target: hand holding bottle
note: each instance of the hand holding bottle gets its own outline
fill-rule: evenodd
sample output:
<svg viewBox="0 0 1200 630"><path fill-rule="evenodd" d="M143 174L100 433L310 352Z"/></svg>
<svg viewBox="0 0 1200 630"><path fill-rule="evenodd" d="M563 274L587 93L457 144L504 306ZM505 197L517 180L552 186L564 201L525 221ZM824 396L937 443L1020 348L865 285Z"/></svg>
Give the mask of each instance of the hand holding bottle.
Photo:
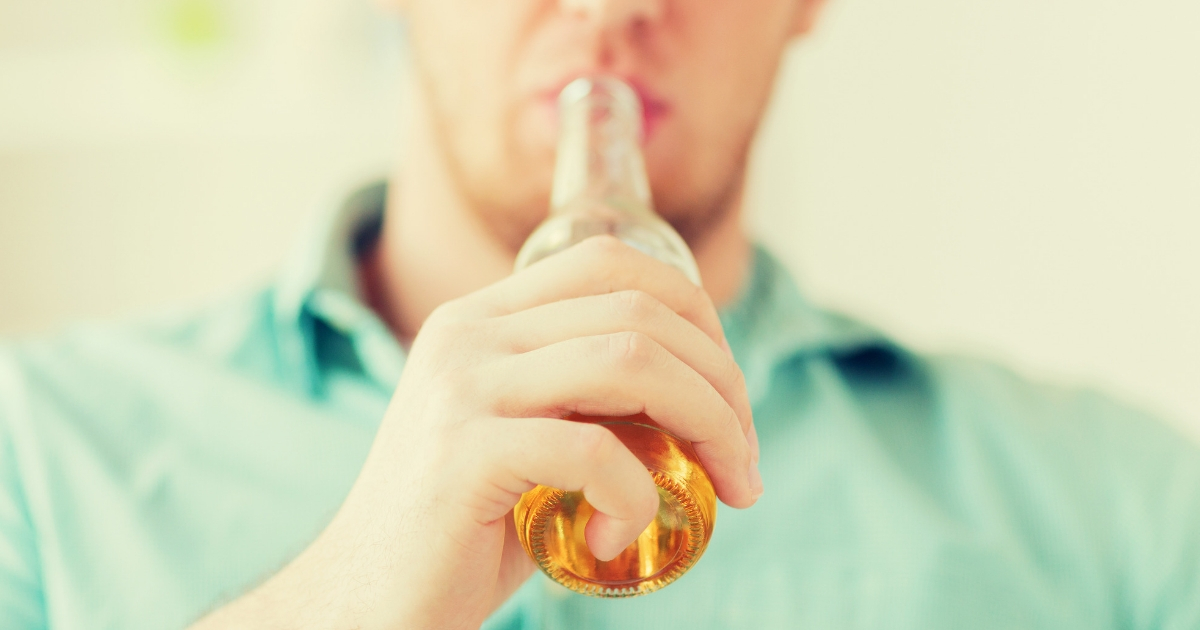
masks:
<svg viewBox="0 0 1200 630"><path fill-rule="evenodd" d="M581 492L598 511L587 527L587 542L597 557L612 557L634 540L654 517L660 499L645 467L605 427L560 419L571 412L619 416L645 411L671 432L694 444L721 500L734 507L749 507L762 491L756 468L757 444L741 372L727 351L717 314L706 293L675 269L608 236L588 240L489 287L439 307L416 336L405 370L359 477L332 523L302 555L259 589L204 621L200 627L224 628L265 622L327 627L475 628L529 577L534 565L516 541L511 512L522 493L540 484Z"/></svg>
<svg viewBox="0 0 1200 630"><path fill-rule="evenodd" d="M749 406L739 368L726 350L717 315L706 294L676 270L607 236L587 241L506 280L439 309L418 335L403 377L363 473L331 529L373 542L362 561L384 562L372 583L384 587L377 605L440 627L473 627L526 579L534 566L516 542L510 512L522 494L539 484L581 492L598 511L587 525L587 544L598 558L614 557L642 532L655 515L660 500L646 469L606 428L559 419L569 413L616 416L645 412L674 434L693 443L722 501L735 507L749 507L762 489L755 470L756 448Z"/></svg>

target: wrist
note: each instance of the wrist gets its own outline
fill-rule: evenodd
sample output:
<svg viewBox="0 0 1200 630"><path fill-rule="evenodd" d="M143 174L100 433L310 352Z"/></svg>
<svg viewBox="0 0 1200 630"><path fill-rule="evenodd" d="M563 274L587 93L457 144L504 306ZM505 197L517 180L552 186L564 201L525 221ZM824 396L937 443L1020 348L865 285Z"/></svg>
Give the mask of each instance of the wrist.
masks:
<svg viewBox="0 0 1200 630"><path fill-rule="evenodd" d="M239 598L210 613L192 626L190 630L225 630L262 627L352 629L369 630L375 626L366 623L370 618L371 598L362 598L366 593L360 589L355 592L354 585L361 586L370 582L357 578L336 551L337 544L323 535L284 568L265 582Z"/></svg>

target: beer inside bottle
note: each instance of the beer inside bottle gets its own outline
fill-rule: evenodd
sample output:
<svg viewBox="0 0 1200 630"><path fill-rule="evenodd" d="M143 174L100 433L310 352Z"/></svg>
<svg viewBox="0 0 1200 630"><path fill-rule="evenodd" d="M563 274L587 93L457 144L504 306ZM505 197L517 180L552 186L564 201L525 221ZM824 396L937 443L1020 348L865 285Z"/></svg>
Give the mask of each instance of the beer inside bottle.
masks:
<svg viewBox="0 0 1200 630"><path fill-rule="evenodd" d="M596 559L585 544L584 529L594 509L580 493L539 486L522 496L513 513L520 542L544 573L573 591L597 597L627 597L649 593L672 582L694 565L706 547L715 522L716 498L712 483L690 444L670 433L644 414L623 417L569 416L569 420L601 424L613 432L649 470L659 490L660 504L655 520L631 545L609 562ZM550 215L532 234L516 257L518 270L596 234L610 234L645 253L679 268L693 283L700 284L699 272L691 252L677 232L655 213L640 145L642 130L641 102L634 90L618 78L600 76L576 79L559 96L560 129Z"/></svg>

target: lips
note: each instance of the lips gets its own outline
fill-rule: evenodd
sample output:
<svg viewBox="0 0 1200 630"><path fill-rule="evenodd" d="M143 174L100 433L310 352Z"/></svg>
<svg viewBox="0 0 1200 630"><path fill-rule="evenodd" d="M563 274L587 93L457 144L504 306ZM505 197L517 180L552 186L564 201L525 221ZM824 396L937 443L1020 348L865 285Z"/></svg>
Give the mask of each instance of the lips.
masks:
<svg viewBox="0 0 1200 630"><path fill-rule="evenodd" d="M626 79L636 92L642 104L643 118L643 142L647 141L654 135L655 131L670 113L670 105L666 100L659 97L652 92L645 86L635 79Z"/></svg>
<svg viewBox="0 0 1200 630"><path fill-rule="evenodd" d="M631 86L641 102L643 118L643 144L647 143L655 134L669 115L671 111L670 103L651 89L642 81L635 77L612 75L621 79ZM552 117L555 127L557 127L557 99L563 88L575 79L589 73L576 73L570 75L565 79L557 83L551 88L541 92L539 100L547 111Z"/></svg>

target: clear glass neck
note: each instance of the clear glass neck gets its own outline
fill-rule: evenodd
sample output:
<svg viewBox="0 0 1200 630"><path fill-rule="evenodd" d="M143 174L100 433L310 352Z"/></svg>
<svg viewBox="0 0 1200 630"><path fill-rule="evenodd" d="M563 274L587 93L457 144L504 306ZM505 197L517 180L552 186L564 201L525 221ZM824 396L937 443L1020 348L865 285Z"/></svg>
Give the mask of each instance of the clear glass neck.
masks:
<svg viewBox="0 0 1200 630"><path fill-rule="evenodd" d="M642 105L633 89L619 79L601 76L577 79L562 91L559 98L560 131L551 203L551 214L569 211L580 200L603 203L613 208L639 214L653 213L651 193L640 147L642 135Z"/></svg>
<svg viewBox="0 0 1200 630"><path fill-rule="evenodd" d="M514 268L518 270L595 235L608 234L647 254L678 268L697 286L701 281L694 257L679 234L654 211L648 177L641 150L642 112L640 99L632 88L619 79L610 77L585 77L574 81L563 90L559 99L560 124L558 149L549 216L529 237L517 255Z"/></svg>

